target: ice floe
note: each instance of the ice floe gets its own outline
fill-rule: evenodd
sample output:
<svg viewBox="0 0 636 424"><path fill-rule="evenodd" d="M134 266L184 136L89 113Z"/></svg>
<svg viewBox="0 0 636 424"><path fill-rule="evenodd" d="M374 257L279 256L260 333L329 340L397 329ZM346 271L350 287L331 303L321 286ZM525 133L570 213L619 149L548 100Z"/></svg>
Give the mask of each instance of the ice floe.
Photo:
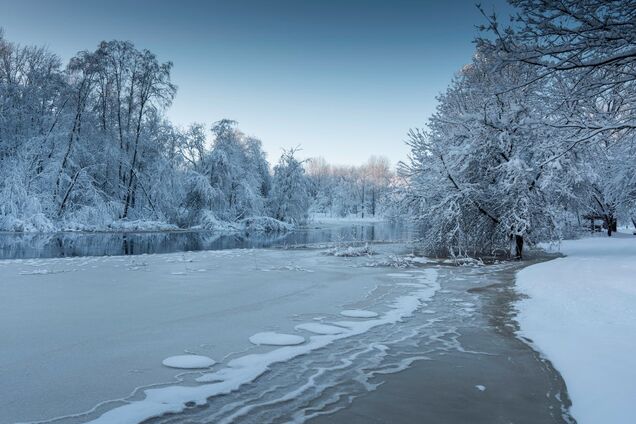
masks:
<svg viewBox="0 0 636 424"><path fill-rule="evenodd" d="M255 334L249 338L250 342L256 345L286 346L302 344L305 340L305 338L301 336L295 335L278 333L274 332L262 332Z"/></svg>
<svg viewBox="0 0 636 424"><path fill-rule="evenodd" d="M197 369L208 368L215 364L214 360L206 356L198 355L186 354L188 355L182 355L172 356L165 359L162 362L163 365L171 368L188 369Z"/></svg>
<svg viewBox="0 0 636 424"><path fill-rule="evenodd" d="M372 311L364 310L352 309L350 310L344 310L340 312L341 315L346 317L355 318L373 318L378 316L378 313Z"/></svg>

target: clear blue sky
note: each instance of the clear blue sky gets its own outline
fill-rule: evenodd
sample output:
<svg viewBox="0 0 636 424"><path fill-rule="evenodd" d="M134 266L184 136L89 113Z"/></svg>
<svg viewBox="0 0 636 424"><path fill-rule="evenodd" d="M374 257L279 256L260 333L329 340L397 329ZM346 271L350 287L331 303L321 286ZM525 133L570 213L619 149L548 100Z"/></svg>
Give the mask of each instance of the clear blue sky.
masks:
<svg viewBox="0 0 636 424"><path fill-rule="evenodd" d="M283 147L302 146L304 157L323 156L332 163L359 164L372 154L387 156L394 163L406 157L405 135L410 127L423 126L435 107L435 96L444 90L455 72L470 59L473 49L472 40L477 33L475 26L484 22L473 0L437 1L314 0L252 0L202 1L180 0L131 1L107 0L0 0L0 23L7 39L24 44L46 45L66 60L80 50L95 49L100 40L122 39L133 41L137 47L150 49L163 61L174 61L172 78L179 88L176 99L168 114L172 121L184 126L193 121L208 123L224 118L236 119L246 133L261 138L271 159L275 161ZM506 16L512 10L503 0L481 0L484 9Z"/></svg>

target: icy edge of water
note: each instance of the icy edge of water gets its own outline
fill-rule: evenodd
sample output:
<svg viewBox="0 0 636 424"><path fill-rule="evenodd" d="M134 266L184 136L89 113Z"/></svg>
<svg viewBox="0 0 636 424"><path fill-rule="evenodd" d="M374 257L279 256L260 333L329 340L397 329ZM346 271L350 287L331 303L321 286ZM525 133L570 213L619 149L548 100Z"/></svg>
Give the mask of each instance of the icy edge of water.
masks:
<svg viewBox="0 0 636 424"><path fill-rule="evenodd" d="M338 340L362 334L378 326L396 323L410 316L426 301L432 298L440 287L437 281L437 270L424 270L418 280L422 284L421 288L394 300L389 311L377 318L364 321L342 321L335 323L346 330L340 334L311 336L308 342L302 345L281 347L265 353L257 354L249 354L230 361L227 366L216 372L205 374L196 380L205 384L198 386L171 386L144 390L145 399L126 404L108 411L89 423L98 424L134 424L169 413L178 413L186 409L189 404L203 405L212 397L229 393L237 390L243 385L253 381L268 370L272 364L284 362L324 347Z"/></svg>

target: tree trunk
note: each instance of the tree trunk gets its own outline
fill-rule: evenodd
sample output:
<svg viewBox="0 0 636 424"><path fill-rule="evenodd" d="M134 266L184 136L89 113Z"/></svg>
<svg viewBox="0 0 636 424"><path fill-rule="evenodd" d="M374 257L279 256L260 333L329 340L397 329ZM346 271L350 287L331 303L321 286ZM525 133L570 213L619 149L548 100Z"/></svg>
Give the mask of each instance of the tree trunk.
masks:
<svg viewBox="0 0 636 424"><path fill-rule="evenodd" d="M362 191L361 208L361 217L364 218L365 212L365 184L363 181L362 187Z"/></svg>
<svg viewBox="0 0 636 424"><path fill-rule="evenodd" d="M372 194L371 209L372 216L374 216L375 218L376 210L376 191L375 186L372 190Z"/></svg>
<svg viewBox="0 0 636 424"><path fill-rule="evenodd" d="M67 201L81 172L84 168L82 168L76 172L73 177L62 200L58 210L58 217L61 217L64 211L66 204Z"/></svg>
<svg viewBox="0 0 636 424"><path fill-rule="evenodd" d="M141 131L141 128L146 100L144 98L141 102L137 121L133 156L128 177L125 201L123 215L122 213L122 218L127 218L129 209L131 202L133 193L132 189L132 185L139 149L139 143Z"/></svg>
<svg viewBox="0 0 636 424"><path fill-rule="evenodd" d="M516 235L514 236L515 242L515 258L518 259L522 259L524 240L522 235Z"/></svg>
<svg viewBox="0 0 636 424"><path fill-rule="evenodd" d="M57 198L60 188L61 180L65 169L69 159L70 154L72 150L74 141L76 138L79 131L80 124L82 117L81 109L82 107L81 101L82 100L78 101L78 105L69 139L65 153L57 176L55 186L54 197Z"/></svg>
<svg viewBox="0 0 636 424"><path fill-rule="evenodd" d="M607 234L610 238L612 235L612 233L617 231L617 219L612 215L606 215L606 219L605 217L607 228Z"/></svg>

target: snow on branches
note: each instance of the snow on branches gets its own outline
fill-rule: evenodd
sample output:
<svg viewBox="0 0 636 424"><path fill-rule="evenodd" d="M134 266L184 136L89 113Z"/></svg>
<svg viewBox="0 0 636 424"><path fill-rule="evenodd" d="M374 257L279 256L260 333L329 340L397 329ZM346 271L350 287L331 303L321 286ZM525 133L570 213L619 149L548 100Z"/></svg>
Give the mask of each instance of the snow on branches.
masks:
<svg viewBox="0 0 636 424"><path fill-rule="evenodd" d="M624 219L634 215L636 203L635 187L636 155L634 148L636 97L636 4L632 1L585 1L511 0L519 11L510 28L502 29L493 15L485 27L492 37L478 39L473 62L463 68L444 95L440 96L437 113L430 120L426 131L414 130L410 132L411 162L402 166L402 172L409 180L411 205L416 205L416 217L424 245L434 253L468 255L491 254L512 248L514 256L521 256L524 241L532 243L559 238L574 220L589 215L603 217L610 235L619 215Z"/></svg>

